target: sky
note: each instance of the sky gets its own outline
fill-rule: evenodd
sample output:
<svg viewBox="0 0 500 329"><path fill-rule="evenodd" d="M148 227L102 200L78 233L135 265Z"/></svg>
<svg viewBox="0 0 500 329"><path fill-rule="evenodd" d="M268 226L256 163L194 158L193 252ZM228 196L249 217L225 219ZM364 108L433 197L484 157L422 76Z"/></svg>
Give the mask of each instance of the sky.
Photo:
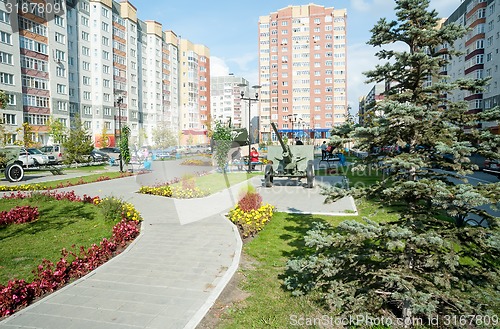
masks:
<svg viewBox="0 0 500 329"><path fill-rule="evenodd" d="M172 30L180 37L197 44L202 44L210 48L211 68L211 76L219 76L233 74L247 79L251 85L258 84L258 21L260 16L266 16L290 5L306 5L310 3L338 9L347 9L347 45L348 103L352 109L351 114L357 113L359 97L366 95L373 85L365 84L366 77L361 73L373 69L377 59L374 55L378 49L366 44L371 36L370 31L380 18L394 19L395 0L336 0L328 1L266 0L259 0L242 2L231 0L200 0L178 1L138 0L129 0L137 8L139 20L154 20L162 24L164 30ZM448 17L458 8L463 0L430 0L429 8L437 10L440 17Z"/></svg>

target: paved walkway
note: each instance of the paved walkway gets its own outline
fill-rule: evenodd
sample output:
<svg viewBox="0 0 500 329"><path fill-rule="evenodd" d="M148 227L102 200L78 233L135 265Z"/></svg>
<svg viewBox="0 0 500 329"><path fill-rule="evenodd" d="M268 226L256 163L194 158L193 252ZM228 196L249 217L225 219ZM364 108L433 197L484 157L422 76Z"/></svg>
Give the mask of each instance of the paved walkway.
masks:
<svg viewBox="0 0 500 329"><path fill-rule="evenodd" d="M195 328L218 297L238 267L242 245L237 228L222 216L237 202L237 196L246 182L203 199L178 200L135 193L145 181L155 181L155 163L153 173L62 189L73 190L80 195L115 196L132 203L144 218L140 236L122 253L86 276L0 322L0 328L96 329L131 328ZM331 205L321 204L324 197L319 195L318 190L308 190L299 186L291 187L277 185L271 189L260 188L261 178L255 177L249 181L263 192L263 200L277 206L280 211L312 213L342 213L356 210L349 201ZM170 179L175 169L162 167L157 172L164 181ZM48 177L40 180L58 179L57 175ZM162 162L161 166L174 166ZM294 205L293 209L287 208L290 204ZM285 195L284 188L290 189Z"/></svg>

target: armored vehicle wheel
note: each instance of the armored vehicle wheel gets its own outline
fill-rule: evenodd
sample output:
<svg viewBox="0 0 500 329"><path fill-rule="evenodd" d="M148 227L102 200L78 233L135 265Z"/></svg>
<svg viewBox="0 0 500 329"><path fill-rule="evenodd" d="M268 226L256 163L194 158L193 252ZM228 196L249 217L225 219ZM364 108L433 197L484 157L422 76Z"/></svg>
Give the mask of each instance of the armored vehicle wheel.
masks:
<svg viewBox="0 0 500 329"><path fill-rule="evenodd" d="M308 188L313 188L314 184L314 168L313 161L311 160L309 160L307 165L306 172L307 183L306 186Z"/></svg>
<svg viewBox="0 0 500 329"><path fill-rule="evenodd" d="M5 171L5 175L8 181L13 182L18 182L22 180L24 176L24 170L22 166L16 163L15 163L8 165Z"/></svg>
<svg viewBox="0 0 500 329"><path fill-rule="evenodd" d="M264 171L265 175L265 187L272 187L273 183L273 167L271 164L267 164Z"/></svg>

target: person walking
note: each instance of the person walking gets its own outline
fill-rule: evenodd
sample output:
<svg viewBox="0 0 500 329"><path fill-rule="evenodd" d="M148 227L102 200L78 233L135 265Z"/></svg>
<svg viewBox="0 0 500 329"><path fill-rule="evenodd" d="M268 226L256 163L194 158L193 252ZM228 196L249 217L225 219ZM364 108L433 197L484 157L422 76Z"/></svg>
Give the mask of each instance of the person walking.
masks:
<svg viewBox="0 0 500 329"><path fill-rule="evenodd" d="M323 144L321 146L321 150L322 160L325 160L326 156L327 149L327 145L326 141L323 141Z"/></svg>
<svg viewBox="0 0 500 329"><path fill-rule="evenodd" d="M295 141L296 145L304 145L303 142L298 138L300 137L295 137Z"/></svg>

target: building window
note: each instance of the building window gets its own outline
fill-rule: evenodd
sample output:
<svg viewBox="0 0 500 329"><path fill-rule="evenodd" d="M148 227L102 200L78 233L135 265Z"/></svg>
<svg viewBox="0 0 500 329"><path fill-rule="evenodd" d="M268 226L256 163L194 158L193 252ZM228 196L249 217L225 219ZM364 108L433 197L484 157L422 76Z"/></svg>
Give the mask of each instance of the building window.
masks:
<svg viewBox="0 0 500 329"><path fill-rule="evenodd" d="M66 85L58 84L57 83L56 90L57 88L57 93L60 94L66 94Z"/></svg>
<svg viewBox="0 0 500 329"><path fill-rule="evenodd" d="M9 74L4 72L1 72L0 75L0 83L10 85L14 85L14 76L13 74Z"/></svg>
<svg viewBox="0 0 500 329"><path fill-rule="evenodd" d="M10 114L4 113L3 116L3 123L9 125L16 125L16 115L14 114Z"/></svg>
<svg viewBox="0 0 500 329"><path fill-rule="evenodd" d="M56 68L56 75L59 77L66 77L66 69L64 67L58 66Z"/></svg>
<svg viewBox="0 0 500 329"><path fill-rule="evenodd" d="M2 10L0 10L0 22L1 22L5 23L10 24L10 17L9 13L6 12Z"/></svg>
<svg viewBox="0 0 500 329"><path fill-rule="evenodd" d="M65 52L60 50L56 50L55 53L55 58L59 61L66 61L66 59Z"/></svg>
<svg viewBox="0 0 500 329"><path fill-rule="evenodd" d="M64 18L60 16L56 15L55 15L54 19L54 23L57 25L61 27L64 27Z"/></svg>
<svg viewBox="0 0 500 329"><path fill-rule="evenodd" d="M13 59L12 54L7 53L3 52L0 52L0 63L7 64L13 64Z"/></svg>
<svg viewBox="0 0 500 329"><path fill-rule="evenodd" d="M57 102L58 108L59 111L67 112L68 108L68 103L60 101Z"/></svg>
<svg viewBox="0 0 500 329"><path fill-rule="evenodd" d="M65 35L62 34L57 32L55 34L55 41L62 44L65 44Z"/></svg>
<svg viewBox="0 0 500 329"><path fill-rule="evenodd" d="M7 44L12 45L12 38L11 34L7 33L3 31L0 31L0 41Z"/></svg>

